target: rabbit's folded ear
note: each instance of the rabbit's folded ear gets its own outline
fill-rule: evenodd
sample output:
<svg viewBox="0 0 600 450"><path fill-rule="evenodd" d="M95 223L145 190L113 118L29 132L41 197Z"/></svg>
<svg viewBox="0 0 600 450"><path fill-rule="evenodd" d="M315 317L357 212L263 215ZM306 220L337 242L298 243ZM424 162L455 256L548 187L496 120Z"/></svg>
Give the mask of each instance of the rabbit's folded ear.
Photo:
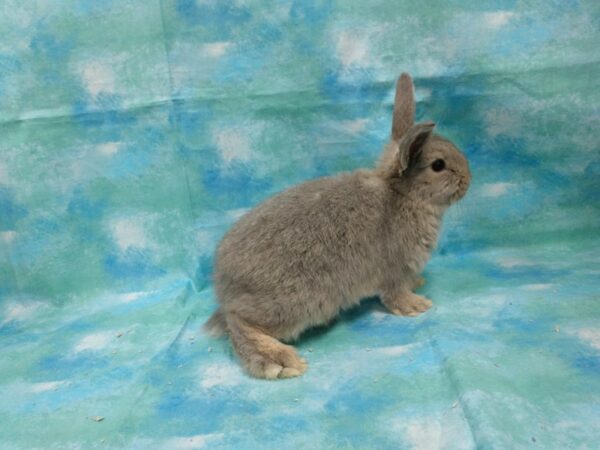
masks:
<svg viewBox="0 0 600 450"><path fill-rule="evenodd" d="M403 173L415 163L425 143L433 131L435 124L429 121L420 124L414 125L408 130L398 144L398 148L394 164L388 168L388 173L392 176L397 176Z"/></svg>
<svg viewBox="0 0 600 450"><path fill-rule="evenodd" d="M410 128L414 124L415 112L414 86L410 75L406 73L402 73L396 84L396 89L394 105L392 129L392 140L399 141L402 137Z"/></svg>

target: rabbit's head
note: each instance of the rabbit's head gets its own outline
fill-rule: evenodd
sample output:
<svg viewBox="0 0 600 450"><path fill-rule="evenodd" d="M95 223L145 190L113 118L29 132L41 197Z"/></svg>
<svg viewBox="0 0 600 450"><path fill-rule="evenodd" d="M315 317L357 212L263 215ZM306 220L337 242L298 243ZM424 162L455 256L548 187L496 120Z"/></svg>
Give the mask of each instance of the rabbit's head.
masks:
<svg viewBox="0 0 600 450"><path fill-rule="evenodd" d="M414 124L415 112L414 88L410 75L403 73L397 82L391 139L380 160L378 167L381 173L395 186L403 192L408 193L422 201L443 207L459 200L464 196L470 184L471 176L467 160L461 151L447 139L432 133L435 125L431 122Z"/></svg>

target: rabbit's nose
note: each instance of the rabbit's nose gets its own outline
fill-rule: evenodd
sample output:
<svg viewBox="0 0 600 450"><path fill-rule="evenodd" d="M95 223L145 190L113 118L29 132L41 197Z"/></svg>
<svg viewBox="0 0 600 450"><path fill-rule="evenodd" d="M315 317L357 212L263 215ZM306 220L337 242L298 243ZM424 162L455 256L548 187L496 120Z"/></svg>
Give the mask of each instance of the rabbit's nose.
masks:
<svg viewBox="0 0 600 450"><path fill-rule="evenodd" d="M472 177L469 164L467 159L463 156L464 160L464 166L465 170L464 171L464 175L462 178L462 183L466 184L466 189L470 185L471 179Z"/></svg>

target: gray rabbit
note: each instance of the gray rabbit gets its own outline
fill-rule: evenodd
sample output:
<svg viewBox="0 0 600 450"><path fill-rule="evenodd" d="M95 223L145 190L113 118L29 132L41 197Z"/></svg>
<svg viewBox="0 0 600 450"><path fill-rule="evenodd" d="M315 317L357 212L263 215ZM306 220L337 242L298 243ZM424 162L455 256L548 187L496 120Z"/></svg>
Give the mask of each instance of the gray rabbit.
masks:
<svg viewBox="0 0 600 450"><path fill-rule="evenodd" d="M328 323L343 310L358 304L362 298L378 294L386 308L394 314L414 316L431 308L431 301L413 292L422 282L420 275L435 246L442 216L447 207L464 196L470 183L470 172L466 158L451 142L433 133L434 123L414 124L415 106L412 80L408 74L402 74L397 82L391 138L376 167L313 180L291 188L267 200L243 216L227 233L217 248L214 281L220 306L204 327L214 337L228 332L236 352L249 373L254 377L272 379L300 376L307 368L307 364L287 342L294 340L307 328Z"/></svg>

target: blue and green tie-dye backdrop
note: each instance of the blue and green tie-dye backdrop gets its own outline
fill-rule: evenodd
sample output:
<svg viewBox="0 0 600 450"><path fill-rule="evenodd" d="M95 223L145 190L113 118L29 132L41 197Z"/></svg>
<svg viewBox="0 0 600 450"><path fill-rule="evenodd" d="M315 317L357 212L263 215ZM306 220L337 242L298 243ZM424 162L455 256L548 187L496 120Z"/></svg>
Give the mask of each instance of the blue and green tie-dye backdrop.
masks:
<svg viewBox="0 0 600 450"><path fill-rule="evenodd" d="M600 4L596 1L414 1L105 0L0 1L0 448L17 448L342 448L347 449L596 448L600 447L600 113ZM213 249L228 226L251 206L296 182L373 164L389 133L393 83L400 71L412 72L417 86L418 119L435 119L439 130L456 141L470 158L474 179L470 194L448 214L439 247L425 272L429 283L421 290L435 301L435 308L418 319L389 316L372 299L330 328L310 333L298 345L311 364L305 377L277 383L247 379L234 359L228 342L208 340L198 329L216 304L210 282Z"/></svg>

